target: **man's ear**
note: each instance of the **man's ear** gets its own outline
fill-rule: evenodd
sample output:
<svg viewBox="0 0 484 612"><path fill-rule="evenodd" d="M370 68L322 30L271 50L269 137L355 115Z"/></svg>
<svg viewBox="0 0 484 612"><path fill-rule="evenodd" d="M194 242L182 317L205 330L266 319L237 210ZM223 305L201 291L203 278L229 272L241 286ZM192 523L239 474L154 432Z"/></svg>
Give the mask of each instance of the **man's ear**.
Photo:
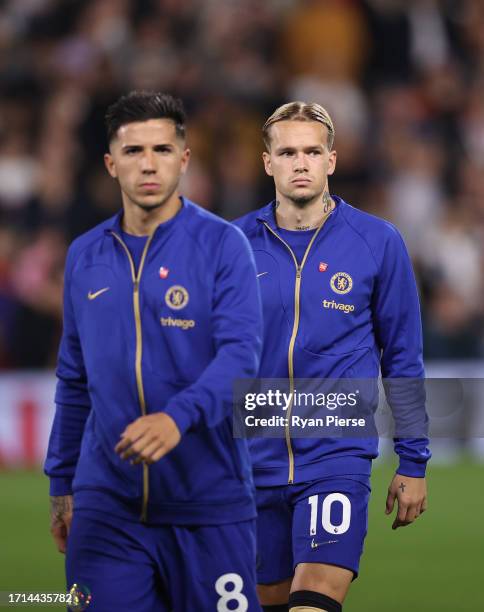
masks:
<svg viewBox="0 0 484 612"><path fill-rule="evenodd" d="M104 162L107 170L111 177L116 178L117 178L117 175L114 161L112 155L109 153L105 153L104 156Z"/></svg>
<svg viewBox="0 0 484 612"><path fill-rule="evenodd" d="M181 161L181 174L185 174L187 170L189 162L191 155L191 151L189 148L185 148L182 154Z"/></svg>
<svg viewBox="0 0 484 612"><path fill-rule="evenodd" d="M269 176L273 176L271 165L271 161L270 154L265 151L262 153L262 157L266 174Z"/></svg>
<svg viewBox="0 0 484 612"><path fill-rule="evenodd" d="M334 150L330 152L329 157L328 170L327 175L331 175L335 172L337 158L337 154L335 150Z"/></svg>

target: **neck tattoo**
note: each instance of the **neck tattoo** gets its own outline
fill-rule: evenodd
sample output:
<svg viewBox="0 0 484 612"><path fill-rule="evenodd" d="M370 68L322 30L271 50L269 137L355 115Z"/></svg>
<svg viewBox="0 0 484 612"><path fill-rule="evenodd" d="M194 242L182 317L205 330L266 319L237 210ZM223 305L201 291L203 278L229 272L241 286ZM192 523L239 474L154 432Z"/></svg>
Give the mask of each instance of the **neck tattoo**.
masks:
<svg viewBox="0 0 484 612"><path fill-rule="evenodd" d="M294 229L298 231L305 231L318 228L333 209L333 201L330 196L329 192L325 191L322 196L323 210L323 218L316 224L312 226L310 225L301 225L301 214L296 215L299 217L296 222L298 223ZM274 206L274 210L277 210L280 206L280 201L276 199Z"/></svg>

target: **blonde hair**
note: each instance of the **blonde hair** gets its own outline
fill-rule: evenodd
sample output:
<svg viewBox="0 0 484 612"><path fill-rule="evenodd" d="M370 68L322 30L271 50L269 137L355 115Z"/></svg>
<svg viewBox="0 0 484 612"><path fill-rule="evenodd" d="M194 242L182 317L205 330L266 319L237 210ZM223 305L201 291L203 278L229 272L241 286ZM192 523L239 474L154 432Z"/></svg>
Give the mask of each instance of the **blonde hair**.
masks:
<svg viewBox="0 0 484 612"><path fill-rule="evenodd" d="M327 140L328 149L331 150L333 146L335 133L333 122L327 110L318 103L307 103L300 101L294 101L283 105L277 108L274 112L266 121L262 129L263 139L267 149L270 150L270 138L269 131L271 126L278 122L288 120L311 121L316 121L323 124L327 129L328 133Z"/></svg>

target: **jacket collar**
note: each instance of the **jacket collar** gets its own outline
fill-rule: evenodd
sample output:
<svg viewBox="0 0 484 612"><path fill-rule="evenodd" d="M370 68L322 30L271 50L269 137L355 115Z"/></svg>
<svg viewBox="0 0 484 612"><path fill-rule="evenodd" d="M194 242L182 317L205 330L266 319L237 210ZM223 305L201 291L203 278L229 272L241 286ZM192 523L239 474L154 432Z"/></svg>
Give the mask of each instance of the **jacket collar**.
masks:
<svg viewBox="0 0 484 612"><path fill-rule="evenodd" d="M275 231L279 229L276 222L275 211L275 199L268 204L259 210L256 218L258 222L266 223L269 227ZM335 208L331 214L333 216L337 214L341 208L345 207L345 202L339 197L331 194L331 198L335 201Z"/></svg>
<svg viewBox="0 0 484 612"><path fill-rule="evenodd" d="M176 223L180 222L187 214L191 204L192 203L183 196L180 196L182 206L175 216L167 221L162 223L156 228L155 233L171 228ZM118 213L106 221L104 232L105 234L109 234L113 232L119 235L122 231L122 221L124 213L123 208Z"/></svg>
<svg viewBox="0 0 484 612"><path fill-rule="evenodd" d="M278 229L275 216L275 199L268 204L259 210L256 219L261 222L265 223L271 227L271 229L276 230Z"/></svg>

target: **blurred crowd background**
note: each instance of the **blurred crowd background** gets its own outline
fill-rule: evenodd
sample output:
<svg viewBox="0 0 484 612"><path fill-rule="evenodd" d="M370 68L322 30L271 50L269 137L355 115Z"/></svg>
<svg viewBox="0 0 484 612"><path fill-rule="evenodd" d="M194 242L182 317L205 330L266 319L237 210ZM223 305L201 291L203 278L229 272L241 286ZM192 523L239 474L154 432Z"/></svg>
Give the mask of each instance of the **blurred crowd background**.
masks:
<svg viewBox="0 0 484 612"><path fill-rule="evenodd" d="M103 122L105 110L119 95L135 88L167 91L183 98L189 117L189 144L194 154L182 191L187 196L229 220L267 203L273 196L272 181L263 175L261 125L278 104L297 99L319 102L328 108L335 122L338 165L329 189L355 206L393 221L402 231L415 264L422 298L426 359L477 359L484 356L483 309L484 201L484 2L480 0L5 0L0 3L0 369L53 367L62 323L62 275L66 248L72 239L120 209L118 186L106 175L102 157L106 147Z"/></svg>

